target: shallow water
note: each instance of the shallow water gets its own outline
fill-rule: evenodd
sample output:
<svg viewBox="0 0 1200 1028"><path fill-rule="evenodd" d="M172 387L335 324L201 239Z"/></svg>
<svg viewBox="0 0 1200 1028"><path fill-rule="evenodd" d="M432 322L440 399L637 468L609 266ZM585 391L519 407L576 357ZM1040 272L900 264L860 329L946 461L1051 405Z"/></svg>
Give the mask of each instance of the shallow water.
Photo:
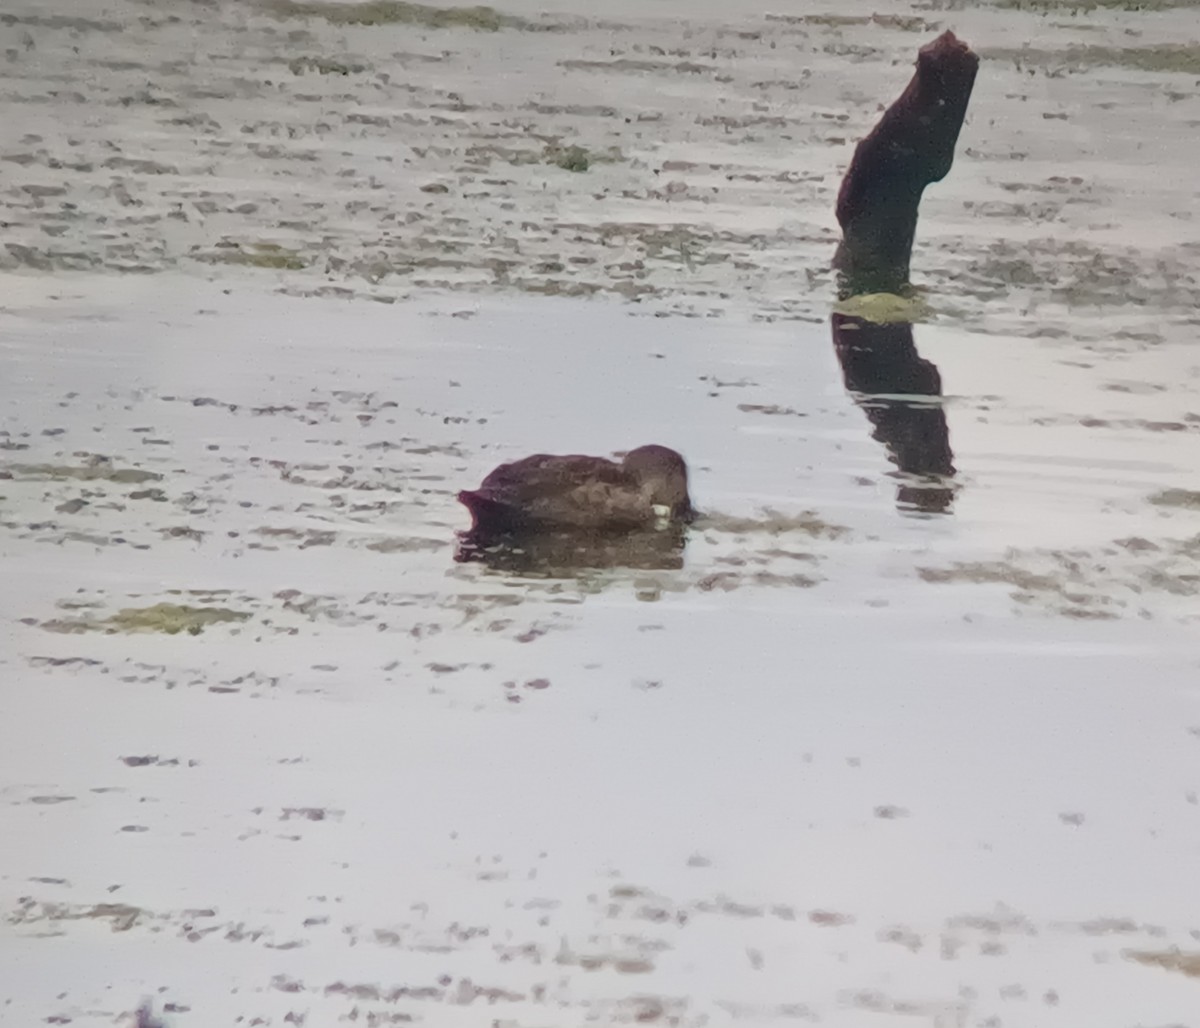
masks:
<svg viewBox="0 0 1200 1028"><path fill-rule="evenodd" d="M174 1024L728 1024L1129 1026L1189 1023L1196 1008L1200 920L1191 879L1200 833L1198 380L1189 119L1200 117L1192 77L1070 52L1081 37L1116 51L1178 41L1186 10L1138 16L1109 8L1058 18L999 8L921 12L928 25L701 9L609 9L602 24L553 15L556 31L356 27L251 14L251 5L25 5L1 25L15 51L0 78L7 253L0 340L0 545L5 571L0 699L1 1023L119 1023L149 994ZM939 317L913 328L914 354L851 369L876 397L849 395L828 319L832 195L849 150L936 24L956 28L986 55L959 162L925 208L914 266ZM516 574L452 560L465 512L452 498L499 462L537 450L603 454L654 440L685 452L704 519L690 531L682 567ZM546 126L622 157L577 174L544 162ZM536 140L492 185L466 152L502 128ZM345 76L289 67L281 53L369 65ZM992 50L1037 46L1034 74ZM888 398L940 378L942 397Z"/></svg>

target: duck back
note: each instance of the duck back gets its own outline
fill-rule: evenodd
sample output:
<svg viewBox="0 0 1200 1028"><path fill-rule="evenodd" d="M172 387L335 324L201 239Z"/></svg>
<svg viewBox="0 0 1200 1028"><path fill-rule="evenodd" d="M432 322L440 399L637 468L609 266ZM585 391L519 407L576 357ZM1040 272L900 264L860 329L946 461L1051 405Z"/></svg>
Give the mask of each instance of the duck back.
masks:
<svg viewBox="0 0 1200 1028"><path fill-rule="evenodd" d="M609 460L592 456L538 454L498 467L487 476L477 490L461 492L458 498L473 515L473 531L503 534L557 527L572 529L624 531L653 520L653 511L635 480L621 466Z"/></svg>

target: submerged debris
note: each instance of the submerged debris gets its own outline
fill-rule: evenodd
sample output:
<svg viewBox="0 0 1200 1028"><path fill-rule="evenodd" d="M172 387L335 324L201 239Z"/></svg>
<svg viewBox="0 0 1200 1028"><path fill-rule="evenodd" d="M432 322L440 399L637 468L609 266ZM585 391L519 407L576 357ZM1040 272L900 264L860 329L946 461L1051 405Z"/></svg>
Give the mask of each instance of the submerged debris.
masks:
<svg viewBox="0 0 1200 1028"><path fill-rule="evenodd" d="M778 535L794 533L832 540L842 538L851 532L847 527L826 521L813 511L804 511L794 514L787 514L765 507L757 518L728 515L707 509L694 525L699 530L740 535L759 533Z"/></svg>
<svg viewBox="0 0 1200 1028"><path fill-rule="evenodd" d="M503 14L488 6L442 7L400 0L365 0L355 3L329 2L325 0L269 0L267 7L280 17L320 18L336 25L371 25L406 24L438 29L462 27L485 31L496 31L502 28L527 28L531 24L524 19Z"/></svg>
<svg viewBox="0 0 1200 1028"><path fill-rule="evenodd" d="M1200 510L1200 491L1177 488L1172 488L1159 491L1149 497L1149 502L1157 506L1181 508Z"/></svg>
<svg viewBox="0 0 1200 1028"><path fill-rule="evenodd" d="M1200 952L1187 952L1174 948L1163 951L1125 950L1123 954L1126 958L1145 965L1158 967L1166 970L1179 972L1187 976L1200 978Z"/></svg>
<svg viewBox="0 0 1200 1028"><path fill-rule="evenodd" d="M168 1028L167 1023L154 1015L151 1000L145 1000L136 1012L135 1028Z"/></svg>

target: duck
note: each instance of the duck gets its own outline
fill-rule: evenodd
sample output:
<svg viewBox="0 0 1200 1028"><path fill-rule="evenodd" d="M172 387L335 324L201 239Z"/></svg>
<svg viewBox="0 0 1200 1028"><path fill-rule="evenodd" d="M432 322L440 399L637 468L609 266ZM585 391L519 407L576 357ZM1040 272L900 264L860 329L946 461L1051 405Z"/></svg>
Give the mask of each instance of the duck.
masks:
<svg viewBox="0 0 1200 1028"><path fill-rule="evenodd" d="M689 523L697 516L688 492L688 470L684 458L676 451L662 445L646 445L626 452L620 461L594 456L537 454L497 467L486 476L478 489L459 492L457 498L472 516L471 538L486 539L554 533L576 533L615 535Z"/></svg>

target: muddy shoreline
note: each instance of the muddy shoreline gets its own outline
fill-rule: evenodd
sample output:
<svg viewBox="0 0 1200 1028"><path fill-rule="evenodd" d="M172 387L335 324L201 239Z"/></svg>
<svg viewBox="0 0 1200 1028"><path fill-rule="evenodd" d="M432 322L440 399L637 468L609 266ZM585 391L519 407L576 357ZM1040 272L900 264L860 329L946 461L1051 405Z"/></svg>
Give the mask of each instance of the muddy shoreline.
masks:
<svg viewBox="0 0 1200 1028"><path fill-rule="evenodd" d="M1048 334L1087 337L1092 320L1118 317L1132 336L1169 340L1190 329L1200 291L1188 187L1200 106L1190 82L1184 7L1137 15L1110 3L1086 10L979 5L905 15L875 6L833 14L704 15L598 19L514 9L446 28L389 17L424 9L406 4L365 6L367 25L346 21L355 4L144 4L127 1L52 13L41 4L19 4L4 19L9 54L0 79L0 111L6 123L3 266L8 270L72 270L151 274L173 269L293 292L395 301L438 290L617 296L654 311L703 316L750 308L763 318L820 318L827 301L837 185L854 144L906 77L916 45L949 26L976 40L988 71L970 113L955 174L927 196L914 268L944 317L971 330L1015 327L1018 307Z"/></svg>
<svg viewBox="0 0 1200 1028"><path fill-rule="evenodd" d="M1195 1009L1200 913L1190 878L1200 834L1196 628L1200 573L1200 368L1194 354L1200 263L1193 222L1196 124L1194 12L1174 3L863 4L824 11L617 2L595 12L516 3L446 16L412 4L17 1L0 14L0 328L0 808L0 1023L130 1024L144 995L174 1028L226 1025L773 1025L1102 1028L1189 1023ZM909 75L915 47L949 27L984 57L953 174L926 194L912 269L932 312L903 343L899 369L850 361L830 334L835 191L854 144ZM687 454L699 521L678 564L557 574L454 564L454 536L468 521L453 496L501 461L546 448L600 454L653 440ZM917 469L954 477L938 504L916 502Z"/></svg>

